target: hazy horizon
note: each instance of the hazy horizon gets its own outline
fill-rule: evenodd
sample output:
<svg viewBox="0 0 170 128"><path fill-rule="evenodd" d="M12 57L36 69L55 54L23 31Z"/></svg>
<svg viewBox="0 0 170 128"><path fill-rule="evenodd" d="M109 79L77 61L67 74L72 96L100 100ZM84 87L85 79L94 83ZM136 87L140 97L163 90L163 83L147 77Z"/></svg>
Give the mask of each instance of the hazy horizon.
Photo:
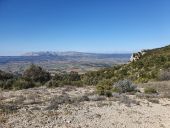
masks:
<svg viewBox="0 0 170 128"><path fill-rule="evenodd" d="M0 56L23 56L30 53L36 53L45 52L43 53L48 52L52 52L61 53L64 52L62 53L71 52L86 53L89 53L94 54L92 53L97 54L130 54L134 53L130 51L125 51L111 52L108 51L104 52L100 52L86 51L29 51L31 52L27 51L29 52L20 52L12 54L7 54L9 53L3 54L0 53ZM133 52L138 52L136 51L135 51Z"/></svg>
<svg viewBox="0 0 170 128"><path fill-rule="evenodd" d="M152 49L157 48L163 47L168 45L170 44L164 44L166 45L162 45L158 47L146 48L141 49L137 49L133 51L75 51L71 50L73 51L69 50L71 51L63 50L64 51L60 50L54 50L56 51L52 50L46 50L42 51L44 50L36 51L25 51L11 52L5 51L7 52L1 52L0 50L0 56L22 56L29 53L33 53L44 52L74 52L89 53L104 54L130 54L144 50Z"/></svg>
<svg viewBox="0 0 170 128"><path fill-rule="evenodd" d="M56 0L0 0L0 56L12 56L21 55L28 52L51 51L73 51L93 53L129 53L139 51L143 49L149 49L166 46L170 43L170 13L170 1L166 0L127 0Z"/></svg>

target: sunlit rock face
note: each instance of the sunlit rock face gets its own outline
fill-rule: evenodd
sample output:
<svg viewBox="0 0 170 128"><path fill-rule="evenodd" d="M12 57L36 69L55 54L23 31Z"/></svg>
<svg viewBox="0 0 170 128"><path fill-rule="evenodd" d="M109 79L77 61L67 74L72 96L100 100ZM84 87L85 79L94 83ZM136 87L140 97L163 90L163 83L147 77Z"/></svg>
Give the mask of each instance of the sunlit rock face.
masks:
<svg viewBox="0 0 170 128"><path fill-rule="evenodd" d="M134 53L131 55L130 62L136 61L140 59L146 52L145 51L141 51L141 52Z"/></svg>

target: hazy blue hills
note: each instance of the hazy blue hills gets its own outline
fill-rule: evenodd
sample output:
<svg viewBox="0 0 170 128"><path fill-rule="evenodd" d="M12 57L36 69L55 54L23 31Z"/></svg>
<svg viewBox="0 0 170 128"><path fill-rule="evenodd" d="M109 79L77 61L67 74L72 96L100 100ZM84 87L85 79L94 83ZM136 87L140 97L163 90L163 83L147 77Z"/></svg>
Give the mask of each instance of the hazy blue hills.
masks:
<svg viewBox="0 0 170 128"><path fill-rule="evenodd" d="M128 61L130 57L131 54L113 54L95 53L91 53L73 52L30 52L32 53L27 53L23 55L19 56L0 56L0 64L3 64L11 62L15 62L26 61L30 62L45 61L49 60L62 61L68 61L72 60L83 61L88 61L96 59L103 59L101 60L109 59L113 60L122 59L126 61Z"/></svg>

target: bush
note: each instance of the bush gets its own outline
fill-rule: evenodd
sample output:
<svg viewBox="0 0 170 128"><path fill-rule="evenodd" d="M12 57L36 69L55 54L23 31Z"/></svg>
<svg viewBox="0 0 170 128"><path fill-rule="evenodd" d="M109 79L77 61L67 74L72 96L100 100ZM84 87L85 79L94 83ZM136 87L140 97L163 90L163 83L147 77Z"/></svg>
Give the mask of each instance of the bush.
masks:
<svg viewBox="0 0 170 128"><path fill-rule="evenodd" d="M170 67L170 62L166 62L163 66L164 69L169 69Z"/></svg>
<svg viewBox="0 0 170 128"><path fill-rule="evenodd" d="M120 81L113 85L113 90L114 92L123 93L137 91L136 86L132 84L132 82L128 80L123 80L121 81Z"/></svg>
<svg viewBox="0 0 170 128"><path fill-rule="evenodd" d="M21 79L19 79L15 81L13 85L13 89L18 90L22 89L26 89L35 87L35 83L31 82L33 81L28 81Z"/></svg>
<svg viewBox="0 0 170 128"><path fill-rule="evenodd" d="M103 79L104 79L106 74L101 71L102 72L98 71L99 72L95 71L90 71L86 73L85 73L82 77L83 84L88 85L96 85Z"/></svg>
<svg viewBox="0 0 170 128"><path fill-rule="evenodd" d="M79 76L78 72L72 71L69 73L69 81L79 81L80 79L80 74Z"/></svg>
<svg viewBox="0 0 170 128"><path fill-rule="evenodd" d="M112 91L110 90L106 90L105 92L105 96L110 97L112 97Z"/></svg>
<svg viewBox="0 0 170 128"><path fill-rule="evenodd" d="M139 77L138 80L137 78L135 82L138 83L146 83L150 80L147 78Z"/></svg>
<svg viewBox="0 0 170 128"><path fill-rule="evenodd" d="M70 73L59 74L55 74L54 78L53 76L53 81L56 81L57 82L59 86L68 85L78 86L82 86L83 84L83 83L80 78L80 75L76 72L71 71Z"/></svg>
<svg viewBox="0 0 170 128"><path fill-rule="evenodd" d="M110 96L111 91L110 93L111 89L112 91L112 82L109 80L105 79L101 81L97 84L96 89L98 94L101 95L105 95Z"/></svg>
<svg viewBox="0 0 170 128"><path fill-rule="evenodd" d="M81 81L73 81L69 84L73 86L82 87L83 86L83 82Z"/></svg>
<svg viewBox="0 0 170 128"><path fill-rule="evenodd" d="M9 73L7 73L3 71L0 70L0 80L5 80L12 79L14 77L13 74Z"/></svg>
<svg viewBox="0 0 170 128"><path fill-rule="evenodd" d="M144 93L150 94L154 93L157 93L156 89L152 87L148 87L144 88Z"/></svg>
<svg viewBox="0 0 170 128"><path fill-rule="evenodd" d="M46 87L51 88L58 87L59 86L59 82L55 80L52 80L48 81L46 84L45 83Z"/></svg>
<svg viewBox="0 0 170 128"><path fill-rule="evenodd" d="M51 78L50 74L48 73L50 72L47 72L40 67L32 64L28 69L24 71L23 76L25 80L32 80L32 81L44 83L50 80Z"/></svg>
<svg viewBox="0 0 170 128"><path fill-rule="evenodd" d="M5 82L1 80L0 81L0 88L2 88L3 90L5 83Z"/></svg>
<svg viewBox="0 0 170 128"><path fill-rule="evenodd" d="M9 80L1 81L0 82L0 88L3 89L12 89L13 84L15 80L16 79L7 79Z"/></svg>
<svg viewBox="0 0 170 128"><path fill-rule="evenodd" d="M53 78L54 80L59 81L63 81L64 79L63 74L62 74L58 73L60 74L55 74L55 76Z"/></svg>
<svg viewBox="0 0 170 128"><path fill-rule="evenodd" d="M15 80L11 79L8 79L5 83L5 87L4 85L3 89L12 89L12 86Z"/></svg>

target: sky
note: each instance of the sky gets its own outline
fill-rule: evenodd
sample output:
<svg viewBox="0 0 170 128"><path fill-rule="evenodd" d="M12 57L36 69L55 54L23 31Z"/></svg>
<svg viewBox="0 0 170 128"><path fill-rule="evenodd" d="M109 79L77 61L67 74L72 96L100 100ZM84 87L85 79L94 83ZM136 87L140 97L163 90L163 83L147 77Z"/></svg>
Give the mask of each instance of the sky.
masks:
<svg viewBox="0 0 170 128"><path fill-rule="evenodd" d="M0 0L0 55L19 55L26 52L39 51L78 51L83 52L118 53L134 52L139 50L160 47L170 44L170 0Z"/></svg>

